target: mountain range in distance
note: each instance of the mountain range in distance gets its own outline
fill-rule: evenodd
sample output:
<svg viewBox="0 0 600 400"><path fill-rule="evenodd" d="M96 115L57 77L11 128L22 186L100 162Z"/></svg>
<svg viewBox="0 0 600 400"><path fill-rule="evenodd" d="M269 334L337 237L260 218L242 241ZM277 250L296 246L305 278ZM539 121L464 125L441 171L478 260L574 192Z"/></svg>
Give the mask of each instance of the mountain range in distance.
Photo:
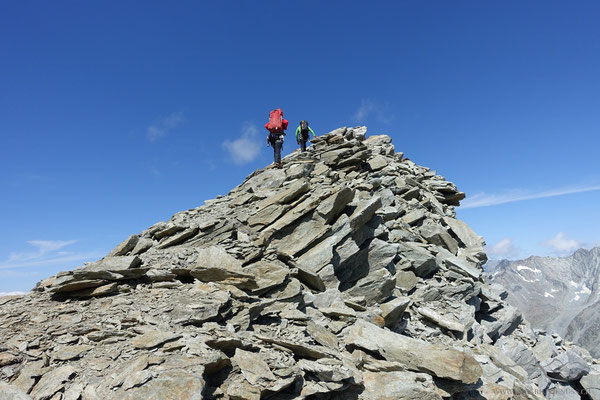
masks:
<svg viewBox="0 0 600 400"><path fill-rule="evenodd" d="M582 248L565 257L542 257L534 256L521 260L492 260L487 263L485 269L491 276L492 281L505 287L509 293L507 301L522 311L533 327L550 332L555 332L587 349L595 357L600 356L600 337L597 333L600 329L600 315L596 312L600 303L600 246L587 250Z"/></svg>

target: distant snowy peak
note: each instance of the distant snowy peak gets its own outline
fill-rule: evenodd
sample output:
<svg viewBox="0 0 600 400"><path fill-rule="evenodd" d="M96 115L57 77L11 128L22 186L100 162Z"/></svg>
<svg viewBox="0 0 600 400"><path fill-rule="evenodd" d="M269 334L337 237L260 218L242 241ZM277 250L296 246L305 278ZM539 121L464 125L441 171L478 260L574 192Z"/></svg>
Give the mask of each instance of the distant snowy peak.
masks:
<svg viewBox="0 0 600 400"><path fill-rule="evenodd" d="M532 256L526 259L513 261L508 260L490 261L485 268L493 281L504 286L509 294L508 301L522 310L525 316L535 327L558 333L574 339L581 338L580 332L595 323L600 323L600 315L597 319L589 316L584 319L577 317L583 310L600 301L600 246L589 250L579 249L569 256L556 258ZM592 343L588 340L587 346L590 351L600 354L600 341ZM577 328L568 326L577 318ZM582 338L581 345L585 345Z"/></svg>

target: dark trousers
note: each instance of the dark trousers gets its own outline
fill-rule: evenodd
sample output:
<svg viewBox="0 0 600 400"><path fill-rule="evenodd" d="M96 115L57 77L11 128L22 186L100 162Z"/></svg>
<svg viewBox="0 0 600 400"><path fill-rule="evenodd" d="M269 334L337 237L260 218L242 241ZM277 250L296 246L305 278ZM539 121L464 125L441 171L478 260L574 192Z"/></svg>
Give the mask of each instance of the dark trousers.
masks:
<svg viewBox="0 0 600 400"><path fill-rule="evenodd" d="M299 140L301 148L301 152L305 152L306 150L306 144L309 139L309 137L308 132L305 133L301 132L300 135Z"/></svg>
<svg viewBox="0 0 600 400"><path fill-rule="evenodd" d="M306 146L307 140L305 140L301 138L300 140L301 152L305 152L306 150Z"/></svg>
<svg viewBox="0 0 600 400"><path fill-rule="evenodd" d="M279 164L281 163L281 152L283 143L283 139L278 139L272 143L272 145L274 149L274 163Z"/></svg>

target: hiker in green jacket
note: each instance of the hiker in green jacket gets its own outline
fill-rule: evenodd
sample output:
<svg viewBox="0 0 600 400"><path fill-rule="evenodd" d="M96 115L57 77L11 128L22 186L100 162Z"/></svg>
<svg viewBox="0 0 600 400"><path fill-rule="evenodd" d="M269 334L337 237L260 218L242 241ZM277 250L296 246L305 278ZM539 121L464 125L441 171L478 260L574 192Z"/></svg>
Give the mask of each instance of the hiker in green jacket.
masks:
<svg viewBox="0 0 600 400"><path fill-rule="evenodd" d="M313 130L309 126L307 121L303 120L300 123L296 131L295 135L297 142L301 147L301 152L306 152L306 142L309 141L309 132L313 134L313 138L316 136Z"/></svg>

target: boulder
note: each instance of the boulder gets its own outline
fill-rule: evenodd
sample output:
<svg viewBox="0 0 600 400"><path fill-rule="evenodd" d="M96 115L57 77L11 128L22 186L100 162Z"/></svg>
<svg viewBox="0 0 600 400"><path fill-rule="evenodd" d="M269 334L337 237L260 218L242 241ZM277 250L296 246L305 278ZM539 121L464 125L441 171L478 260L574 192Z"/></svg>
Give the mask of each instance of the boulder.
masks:
<svg viewBox="0 0 600 400"><path fill-rule="evenodd" d="M366 400L396 399L415 400L441 400L442 398L430 375L405 371L379 372L367 372L363 372L364 388L360 398Z"/></svg>
<svg viewBox="0 0 600 400"><path fill-rule="evenodd" d="M568 382L579 380L583 376L590 372L590 367L578 354L568 349L567 351L556 356L541 363L541 365L549 377L563 381Z"/></svg>
<svg viewBox="0 0 600 400"><path fill-rule="evenodd" d="M402 363L409 370L420 372L426 372L436 377L457 381L467 384L476 383L482 374L482 369L475 359L466 353L391 332L364 321L358 319L348 332L345 338L345 344L378 353L387 360Z"/></svg>

